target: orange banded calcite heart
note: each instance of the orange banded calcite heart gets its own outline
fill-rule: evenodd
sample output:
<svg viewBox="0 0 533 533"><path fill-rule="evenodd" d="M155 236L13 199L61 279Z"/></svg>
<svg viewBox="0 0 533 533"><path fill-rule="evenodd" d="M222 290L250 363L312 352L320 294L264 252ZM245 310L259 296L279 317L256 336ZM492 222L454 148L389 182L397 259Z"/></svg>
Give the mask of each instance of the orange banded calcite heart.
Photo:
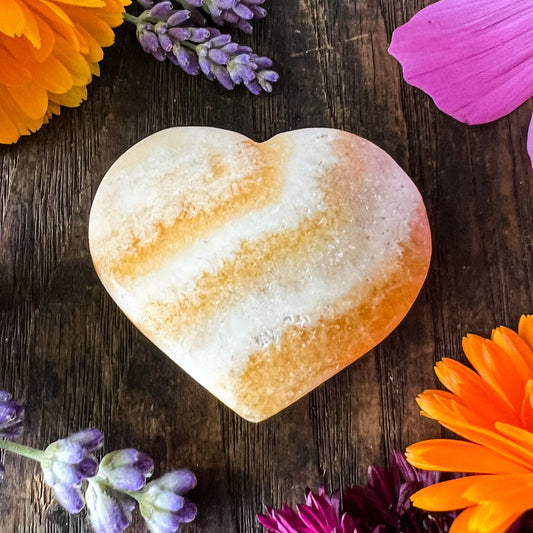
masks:
<svg viewBox="0 0 533 533"><path fill-rule="evenodd" d="M186 127L165 130L146 138L122 155L106 174L95 196L89 223L90 249L98 276L117 304L149 339L209 391L247 420L259 422L288 406L378 344L399 324L413 303L425 279L431 255L430 231L423 201L412 181L386 153L360 137L333 129L306 129L280 134L261 144L236 133L212 128Z"/></svg>

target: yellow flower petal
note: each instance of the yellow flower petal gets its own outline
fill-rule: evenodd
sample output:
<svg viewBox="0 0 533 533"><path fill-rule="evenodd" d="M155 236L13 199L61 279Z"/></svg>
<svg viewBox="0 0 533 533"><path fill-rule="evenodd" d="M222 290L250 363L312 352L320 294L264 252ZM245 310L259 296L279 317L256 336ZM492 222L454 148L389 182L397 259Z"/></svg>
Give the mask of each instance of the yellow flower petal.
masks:
<svg viewBox="0 0 533 533"><path fill-rule="evenodd" d="M0 0L0 92L0 100L2 125L0 129L0 143L16 142L19 136L36 130L54 114L59 114L61 106L77 107L87 96L86 86L99 71L98 63L103 57L102 46L110 45L114 39L113 27L122 23L122 13L129 0Z"/></svg>
<svg viewBox="0 0 533 533"><path fill-rule="evenodd" d="M80 105L87 97L87 89L85 85L81 86L75 86L70 90L66 93L60 94L49 93L49 97L51 101L62 106L69 107L76 107Z"/></svg>
<svg viewBox="0 0 533 533"><path fill-rule="evenodd" d="M11 119L8 113L5 112L0 101L0 143L5 144L10 144L15 142L19 139L20 134L17 128Z"/></svg>
<svg viewBox="0 0 533 533"><path fill-rule="evenodd" d="M91 80L91 72L87 61L82 54L78 53L75 49L71 48L70 43L58 35L56 38L56 45L53 53L55 58L66 67L72 77L74 85L83 85L88 84Z"/></svg>
<svg viewBox="0 0 533 533"><path fill-rule="evenodd" d="M30 85L24 85L13 87L6 87L6 88L10 95L21 110L23 110L24 114L30 118L36 120L42 119L46 112L48 107L48 93L43 87L36 84Z"/></svg>
<svg viewBox="0 0 533 533"><path fill-rule="evenodd" d="M24 10L17 0L2 0L0 3L0 32L10 37L21 36L26 26L26 20Z"/></svg>

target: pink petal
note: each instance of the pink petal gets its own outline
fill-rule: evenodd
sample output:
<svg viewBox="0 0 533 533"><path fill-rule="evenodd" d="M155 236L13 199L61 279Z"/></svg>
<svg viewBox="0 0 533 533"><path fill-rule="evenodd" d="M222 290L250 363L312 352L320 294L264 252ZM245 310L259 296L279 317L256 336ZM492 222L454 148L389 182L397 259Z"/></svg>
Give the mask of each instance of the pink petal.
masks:
<svg viewBox="0 0 533 533"><path fill-rule="evenodd" d="M461 121L470 124L478 124L492 121L508 114L533 95L533 0L440 0L417 13L408 23L400 27L394 32L389 52L402 64L406 81L428 93L440 109Z"/></svg>
<svg viewBox="0 0 533 533"><path fill-rule="evenodd" d="M527 148L532 164L532 168L533 166L533 115L529 126L528 135Z"/></svg>

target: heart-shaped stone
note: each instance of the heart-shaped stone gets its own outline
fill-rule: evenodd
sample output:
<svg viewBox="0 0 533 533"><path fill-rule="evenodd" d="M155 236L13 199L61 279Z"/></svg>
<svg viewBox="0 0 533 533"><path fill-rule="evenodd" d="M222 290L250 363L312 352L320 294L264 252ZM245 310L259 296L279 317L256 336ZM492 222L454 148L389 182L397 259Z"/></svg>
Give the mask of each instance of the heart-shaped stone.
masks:
<svg viewBox="0 0 533 533"><path fill-rule="evenodd" d="M117 304L147 337L209 391L249 421L261 421L291 404L375 346L397 326L413 303L425 279L431 255L430 233L423 201L411 180L385 152L355 135L333 129L306 129L280 134L261 144L236 133L212 128L186 127L165 130L146 138L122 155L106 174L95 196L89 223L90 249L98 276Z"/></svg>

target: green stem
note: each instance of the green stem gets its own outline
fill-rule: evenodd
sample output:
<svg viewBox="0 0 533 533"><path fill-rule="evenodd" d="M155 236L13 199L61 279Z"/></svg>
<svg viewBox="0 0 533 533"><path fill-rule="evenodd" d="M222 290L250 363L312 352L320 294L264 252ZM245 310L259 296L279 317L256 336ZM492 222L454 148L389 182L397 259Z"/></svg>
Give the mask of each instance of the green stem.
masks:
<svg viewBox="0 0 533 533"><path fill-rule="evenodd" d="M197 46L193 44L188 41L182 41L180 44L194 51L196 51Z"/></svg>
<svg viewBox="0 0 533 533"><path fill-rule="evenodd" d="M140 19L126 12L124 12L123 17L124 20L133 24L137 25L140 21Z"/></svg>
<svg viewBox="0 0 533 533"><path fill-rule="evenodd" d="M0 449L2 449L36 461L41 462L44 452L40 450L20 444L7 440L0 440Z"/></svg>
<svg viewBox="0 0 533 533"><path fill-rule="evenodd" d="M142 497L141 491L132 491L121 489L114 489L117 490L121 490L119 491L129 496L134 499L139 503L140 503L141 495Z"/></svg>

